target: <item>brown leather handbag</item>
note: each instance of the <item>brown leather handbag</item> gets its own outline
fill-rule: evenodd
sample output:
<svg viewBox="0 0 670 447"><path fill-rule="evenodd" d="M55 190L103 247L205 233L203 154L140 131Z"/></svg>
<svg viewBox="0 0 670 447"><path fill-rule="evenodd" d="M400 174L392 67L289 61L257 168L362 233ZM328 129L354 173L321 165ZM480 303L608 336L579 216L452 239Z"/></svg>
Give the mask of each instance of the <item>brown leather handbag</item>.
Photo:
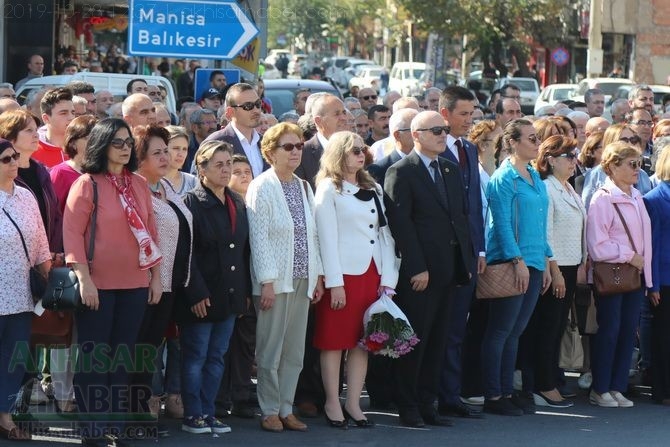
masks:
<svg viewBox="0 0 670 447"><path fill-rule="evenodd" d="M483 273L477 276L476 293L477 299L487 299L511 297L520 295L523 293L516 283L515 263L511 261L501 263L488 265ZM518 231L518 200L515 196L515 237L517 244L519 240ZM516 193L516 179L513 184Z"/></svg>
<svg viewBox="0 0 670 447"><path fill-rule="evenodd" d="M593 275L594 284L598 296L605 296L625 293L637 290L641 288L641 271L634 266L628 263L593 262ZM625 220L622 215L617 204L612 204L620 218L635 254L637 251Z"/></svg>

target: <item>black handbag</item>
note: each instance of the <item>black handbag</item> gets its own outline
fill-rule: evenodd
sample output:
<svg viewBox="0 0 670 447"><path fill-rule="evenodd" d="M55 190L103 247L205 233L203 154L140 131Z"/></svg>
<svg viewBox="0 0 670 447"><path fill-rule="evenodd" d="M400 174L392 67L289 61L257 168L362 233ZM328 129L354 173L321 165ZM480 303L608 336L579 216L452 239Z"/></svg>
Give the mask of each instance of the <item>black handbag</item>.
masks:
<svg viewBox="0 0 670 447"><path fill-rule="evenodd" d="M47 283L47 278L32 264L23 235L18 226L7 211L3 207L3 211L13 225L14 225L18 232L22 243L25 255L31 265L29 273L29 280L31 293L35 304L41 299L45 291Z"/></svg>
<svg viewBox="0 0 670 447"><path fill-rule="evenodd" d="M46 309L54 311L71 311L78 310L82 305L79 281L74 271L69 267L59 267L52 269L49 273L46 290L42 298L42 306ZM87 255L87 261L90 271L93 258L95 234L97 215L98 195L96 183L91 176L93 191L93 210L91 218L91 225L90 240Z"/></svg>

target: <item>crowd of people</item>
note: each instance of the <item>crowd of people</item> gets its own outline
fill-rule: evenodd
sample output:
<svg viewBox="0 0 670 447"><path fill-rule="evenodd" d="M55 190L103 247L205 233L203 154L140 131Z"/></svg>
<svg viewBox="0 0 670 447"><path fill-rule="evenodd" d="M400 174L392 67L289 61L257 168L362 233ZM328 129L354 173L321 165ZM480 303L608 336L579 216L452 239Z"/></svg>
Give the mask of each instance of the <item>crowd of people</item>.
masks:
<svg viewBox="0 0 670 447"><path fill-rule="evenodd" d="M535 413L536 406L567 408L575 404L559 362L559 346L569 318L595 311L598 330L582 336L586 357L579 380L592 404L604 407L632 407L627 387L634 345L641 347L640 373L650 381L653 401L670 405L668 278L663 221L670 213L670 120L655 116L651 88L640 84L631 90L628 113L620 120L603 118L602 91L587 91L586 103L557 106L538 117L521 117L518 88L508 84L480 116L477 98L466 88L429 89L422 101L390 92L381 100L371 88L343 100L334 95L301 90L295 93L295 112L278 120L264 111L262 86L237 82L220 94L182 103L177 117L168 112L141 77L130 82L120 107L83 83L50 89L39 100L40 113L5 96L0 101L0 278L0 434L9 439L30 440L30 430L12 421L12 398L21 387L32 405L54 399L59 412L150 414L161 432L160 416L180 418L183 431L195 434L230 432L224 417L259 418L263 431L308 430L305 420L322 414L330 428L374 428L360 399L367 388L371 408L395 410L404 427L452 426L450 417L481 418L483 412L511 416ZM405 314L421 342L398 360L369 355L360 345L365 310L383 294L390 295ZM53 266L71 266L79 281L83 311L64 315L48 311L37 317L28 281L32 266L46 274ZM574 299L579 284L589 283L595 263L631 264L641 279L637 288L607 295L592 287L585 306ZM93 419L78 425L85 446L125 445L132 421ZM491 266L511 262L515 293L497 299L476 299L477 279ZM67 340L35 347L35 329L48 318L67 330ZM30 347L43 366L12 361L16 346ZM85 108L77 117L74 97L83 97Z"/></svg>

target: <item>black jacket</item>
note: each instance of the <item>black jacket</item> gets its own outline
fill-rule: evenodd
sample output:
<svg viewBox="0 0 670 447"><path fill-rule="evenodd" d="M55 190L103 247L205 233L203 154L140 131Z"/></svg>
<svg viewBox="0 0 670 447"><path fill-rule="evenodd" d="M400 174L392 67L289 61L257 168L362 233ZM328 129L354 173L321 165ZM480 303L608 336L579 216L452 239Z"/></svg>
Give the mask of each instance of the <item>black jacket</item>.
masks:
<svg viewBox="0 0 670 447"><path fill-rule="evenodd" d="M192 274L189 286L185 290L185 296L177 300L176 318L178 322L214 322L223 321L231 315L244 313L246 306L246 298L250 296L251 289L249 263L250 258L249 229L245 205L241 197L227 188L224 193L235 206L235 230L233 234L228 204L224 206L214 193L199 182L197 186L185 196L185 202L193 216L194 244L193 249ZM211 305L207 310L207 315L204 319L197 318L189 308L209 296Z"/></svg>

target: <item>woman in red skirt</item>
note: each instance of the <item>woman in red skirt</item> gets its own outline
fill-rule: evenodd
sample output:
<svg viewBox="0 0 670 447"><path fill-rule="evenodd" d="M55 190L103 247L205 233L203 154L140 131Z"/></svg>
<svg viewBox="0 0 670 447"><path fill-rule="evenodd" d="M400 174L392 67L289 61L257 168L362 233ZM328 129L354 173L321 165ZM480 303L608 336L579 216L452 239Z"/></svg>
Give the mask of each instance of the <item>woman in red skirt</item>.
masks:
<svg viewBox="0 0 670 447"><path fill-rule="evenodd" d="M357 427L371 428L374 424L366 418L360 407L360 397L366 374L368 353L357 346L363 334L363 316L366 309L378 298L383 287L394 289L398 278L394 243L386 221L381 188L364 169L366 147L361 137L353 132L336 132L331 136L321 159L321 168L317 176L316 203L316 220L327 291L323 300L317 304L314 346L321 350L321 362L322 378L326 394L325 415L331 427L346 428L348 419L352 419ZM347 351L347 397L343 409L339 402L339 379L340 363L343 349Z"/></svg>

